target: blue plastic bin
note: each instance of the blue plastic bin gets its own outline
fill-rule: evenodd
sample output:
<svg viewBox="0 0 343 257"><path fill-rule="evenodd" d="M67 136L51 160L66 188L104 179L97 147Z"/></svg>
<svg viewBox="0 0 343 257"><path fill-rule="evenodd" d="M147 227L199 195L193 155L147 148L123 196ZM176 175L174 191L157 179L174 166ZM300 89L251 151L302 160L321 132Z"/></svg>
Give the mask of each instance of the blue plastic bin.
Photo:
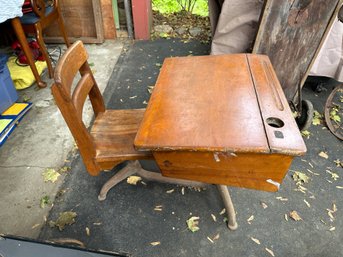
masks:
<svg viewBox="0 0 343 257"><path fill-rule="evenodd" d="M6 55L0 54L0 114L4 112L7 109L18 99L18 95L12 80L6 63L8 58Z"/></svg>

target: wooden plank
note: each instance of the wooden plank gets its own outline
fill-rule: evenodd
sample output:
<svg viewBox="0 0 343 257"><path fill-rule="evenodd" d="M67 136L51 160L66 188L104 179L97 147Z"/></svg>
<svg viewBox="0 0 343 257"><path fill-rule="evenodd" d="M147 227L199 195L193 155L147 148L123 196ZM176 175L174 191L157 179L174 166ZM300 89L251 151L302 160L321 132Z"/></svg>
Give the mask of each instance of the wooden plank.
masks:
<svg viewBox="0 0 343 257"><path fill-rule="evenodd" d="M103 24L104 38L107 39L115 39L116 37L116 30L115 25L113 12L112 7L112 0L101 0L101 8Z"/></svg>
<svg viewBox="0 0 343 257"><path fill-rule="evenodd" d="M266 54L269 56L286 96L288 101L293 101L296 95L298 86L304 82L308 69L321 43L321 42L340 0L319 0L313 1L295 0L289 1L267 0L263 10L259 29L256 38L253 50L253 53Z"/></svg>
<svg viewBox="0 0 343 257"><path fill-rule="evenodd" d="M101 26L102 28L102 22L100 5L99 0L60 0L60 4L64 22L68 37L73 41L82 39L84 43L103 43L103 31L98 27ZM56 22L44 30L44 40L48 43L63 43L64 41L60 39L60 33ZM99 11L100 13L100 19L99 16Z"/></svg>

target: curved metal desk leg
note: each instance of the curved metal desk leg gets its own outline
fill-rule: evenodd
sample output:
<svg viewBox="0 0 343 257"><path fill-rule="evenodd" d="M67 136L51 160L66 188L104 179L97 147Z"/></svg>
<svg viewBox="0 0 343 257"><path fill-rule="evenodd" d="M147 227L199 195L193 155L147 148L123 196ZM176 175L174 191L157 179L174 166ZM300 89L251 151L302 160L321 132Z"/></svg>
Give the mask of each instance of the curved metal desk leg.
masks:
<svg viewBox="0 0 343 257"><path fill-rule="evenodd" d="M233 204L227 187L226 185L216 185L219 191L224 203L225 208L227 212L228 218L228 228L231 230L236 230L238 226L237 222L236 221L236 216Z"/></svg>
<svg viewBox="0 0 343 257"><path fill-rule="evenodd" d="M41 80L40 76L36 68L33 58L31 50L28 45L25 34L23 30L22 26L18 17L16 17L11 20L12 26L19 41L22 47L24 53L27 58L28 61L31 69L36 80L38 87L43 88L47 86L45 82Z"/></svg>

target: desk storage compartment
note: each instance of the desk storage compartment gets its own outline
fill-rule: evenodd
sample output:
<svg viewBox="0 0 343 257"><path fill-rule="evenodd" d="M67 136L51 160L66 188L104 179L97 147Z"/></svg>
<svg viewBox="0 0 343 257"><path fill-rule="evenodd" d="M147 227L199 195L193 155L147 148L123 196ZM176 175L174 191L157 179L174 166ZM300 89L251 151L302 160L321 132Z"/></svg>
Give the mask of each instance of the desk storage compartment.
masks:
<svg viewBox="0 0 343 257"><path fill-rule="evenodd" d="M18 99L18 95L10 75L8 68L6 64L7 58L5 55L0 55L0 114L4 112L7 109Z"/></svg>

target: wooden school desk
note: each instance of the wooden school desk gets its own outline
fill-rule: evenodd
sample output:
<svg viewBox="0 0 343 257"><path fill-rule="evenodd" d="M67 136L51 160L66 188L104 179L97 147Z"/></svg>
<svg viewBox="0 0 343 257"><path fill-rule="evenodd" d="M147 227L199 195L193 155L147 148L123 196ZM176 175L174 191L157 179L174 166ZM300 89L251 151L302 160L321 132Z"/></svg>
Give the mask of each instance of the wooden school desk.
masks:
<svg viewBox="0 0 343 257"><path fill-rule="evenodd" d="M168 58L164 62L142 122L135 139L134 144L137 149L151 151L164 176L204 182L219 185L224 190L226 185L268 191L277 191L294 157L302 155L306 152L306 147L268 57L263 55L241 54L228 55Z"/></svg>

